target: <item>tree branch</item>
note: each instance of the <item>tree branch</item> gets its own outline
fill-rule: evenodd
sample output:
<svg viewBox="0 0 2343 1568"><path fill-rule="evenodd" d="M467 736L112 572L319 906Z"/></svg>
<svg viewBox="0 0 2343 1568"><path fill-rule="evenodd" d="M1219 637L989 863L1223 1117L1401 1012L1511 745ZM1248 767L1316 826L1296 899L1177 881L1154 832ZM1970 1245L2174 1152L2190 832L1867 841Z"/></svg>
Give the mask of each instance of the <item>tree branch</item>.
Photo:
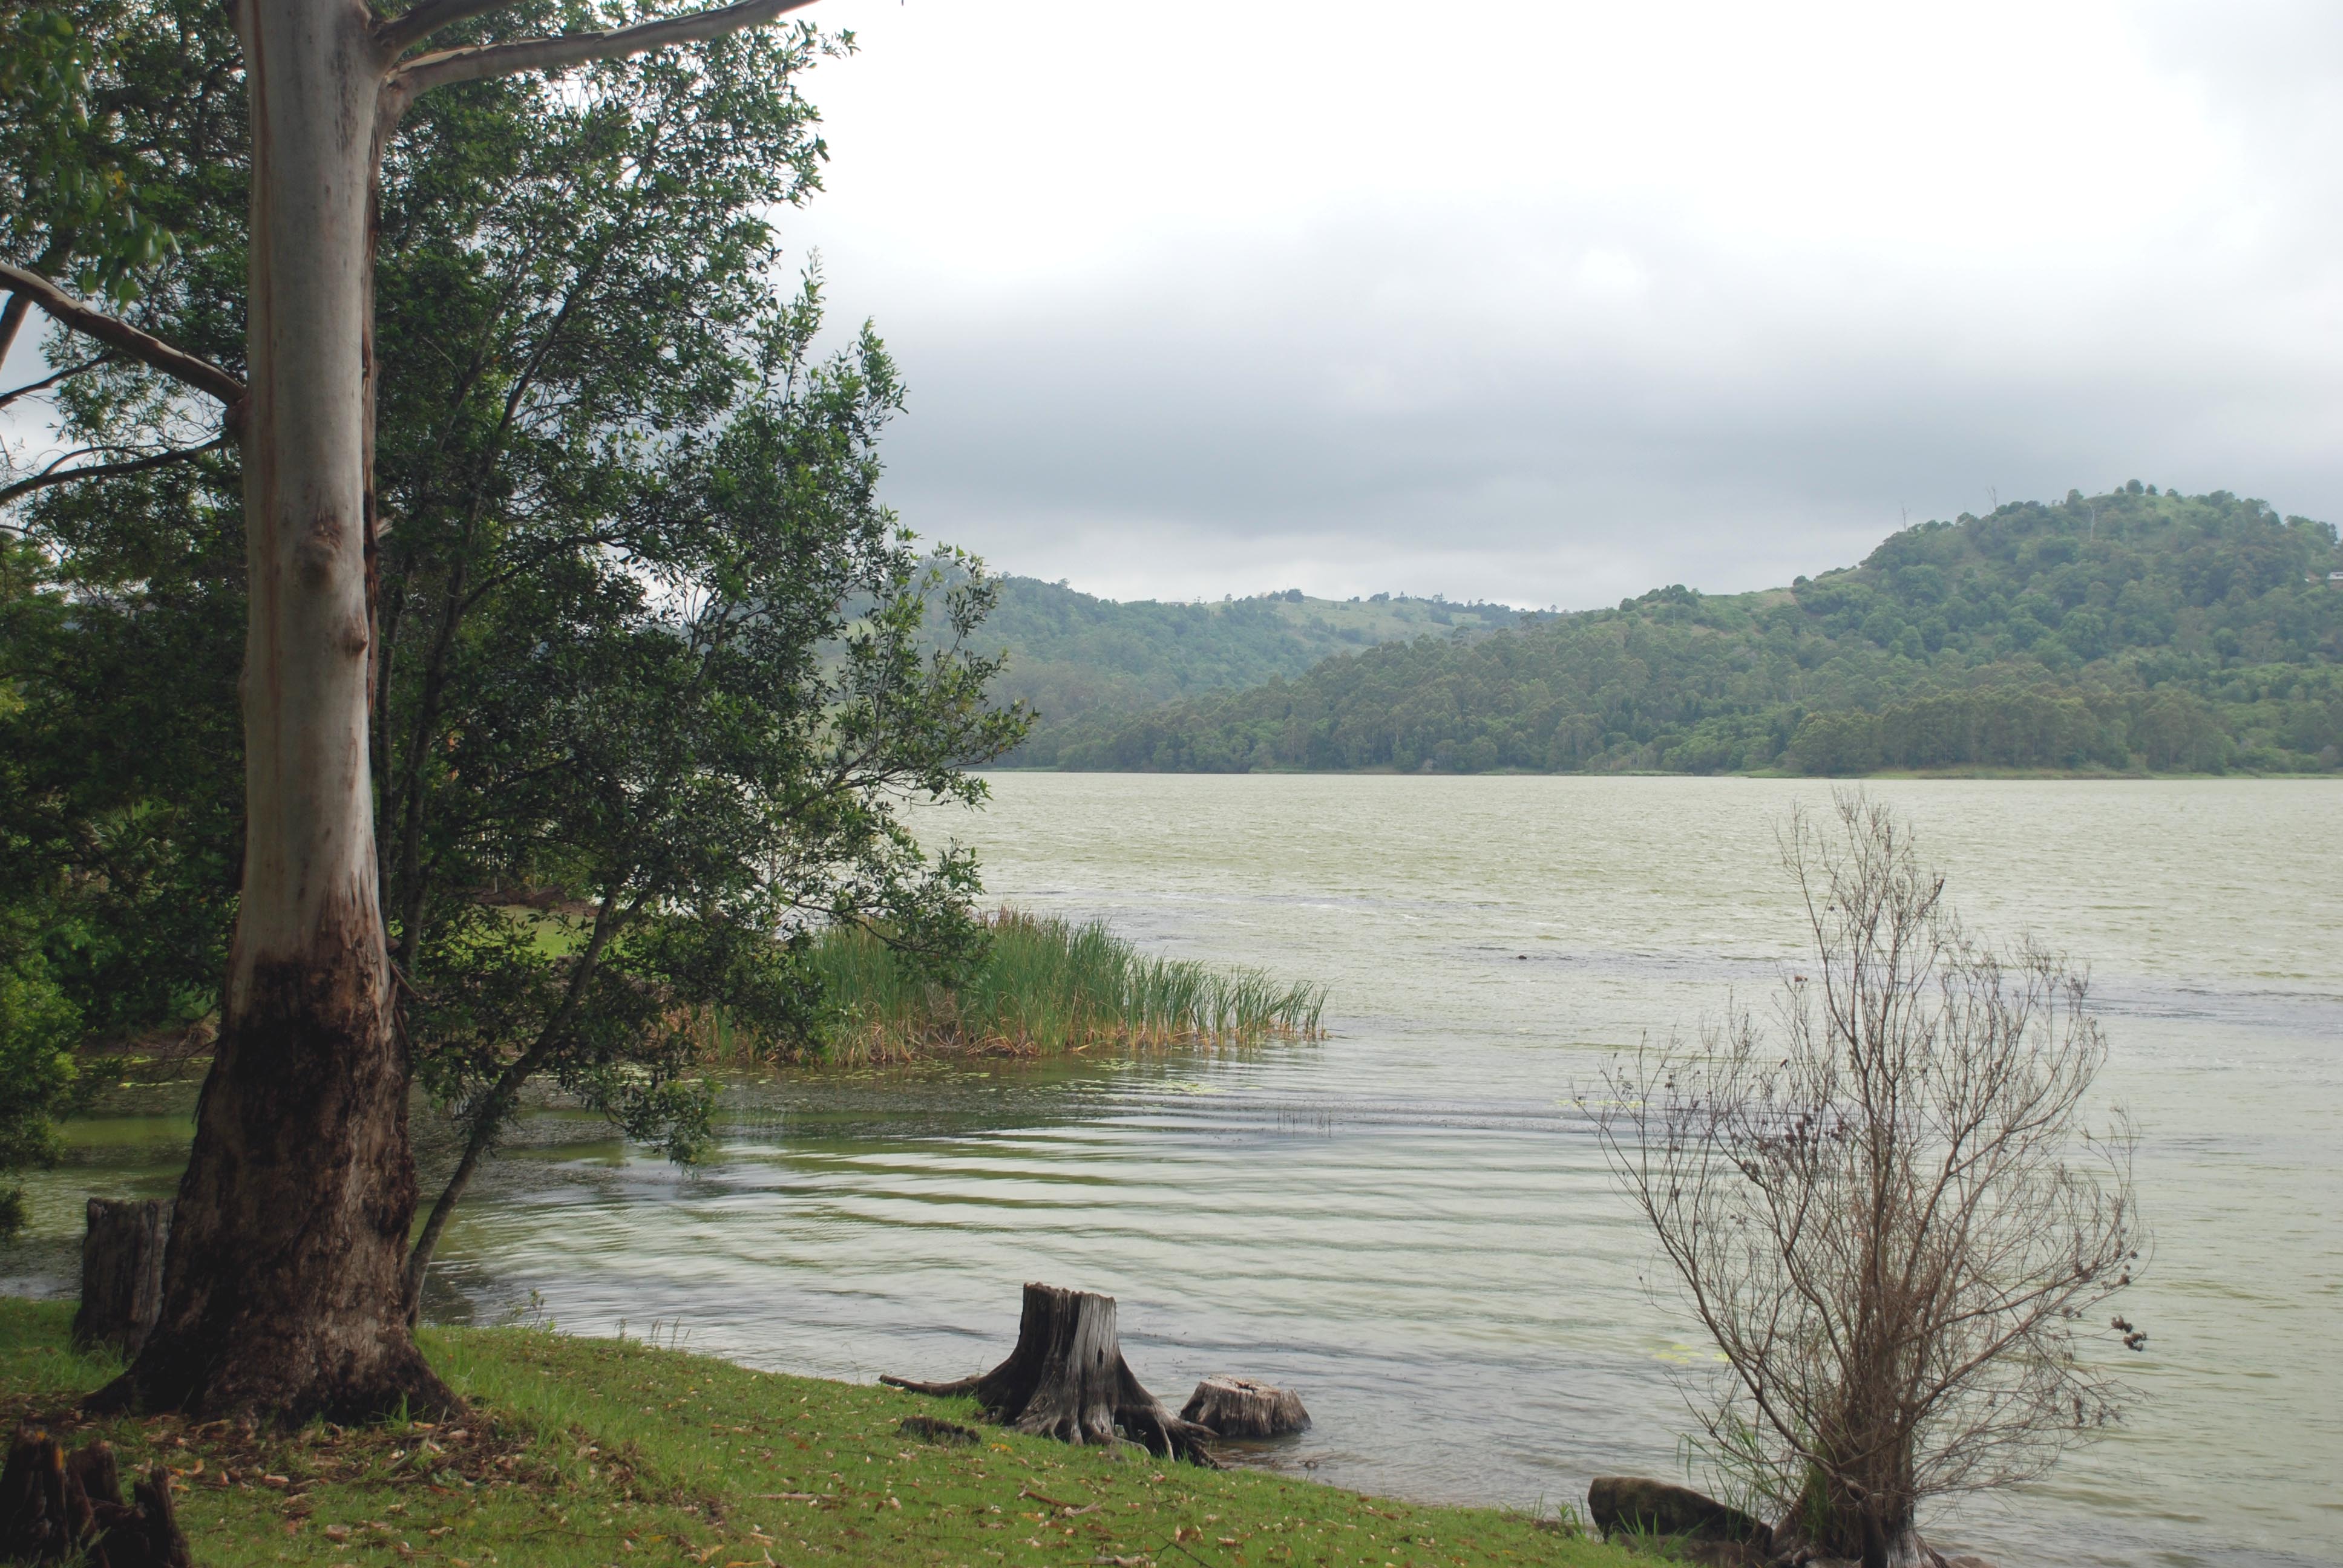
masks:
<svg viewBox="0 0 2343 1568"><path fill-rule="evenodd" d="M516 0L421 0L403 13L377 24L373 34L387 60L394 60L433 34L463 20L508 6Z"/></svg>
<svg viewBox="0 0 2343 1568"><path fill-rule="evenodd" d="M20 292L11 294L5 307L0 307L0 362L5 362L29 311L30 300L26 295Z"/></svg>
<svg viewBox="0 0 2343 1568"><path fill-rule="evenodd" d="M42 391L80 374L111 362L116 356L108 352L59 370L39 380L0 394L0 408L4 408L23 397ZM17 295L11 297L11 310L25 301L25 296Z"/></svg>
<svg viewBox="0 0 2343 1568"><path fill-rule="evenodd" d="M709 40L760 25L813 0L740 0L735 4L604 32L544 37L448 50L420 56L394 70L385 83L383 109L392 123L422 94L440 85L528 71L552 71L584 63L621 57L672 45ZM468 4L470 0L444 0L447 5Z"/></svg>
<svg viewBox="0 0 2343 1568"><path fill-rule="evenodd" d="M464 1153L410 1249L404 1269L405 1311L410 1325L419 1322L421 1292L428 1265L441 1234L478 1167L502 1130L521 1090L562 1043L606 948L618 928L631 920L648 895L639 895L622 914L618 911L618 887L614 881L600 902L587 948L574 961L563 998L534 1042L503 1071L473 1109Z"/></svg>
<svg viewBox="0 0 2343 1568"><path fill-rule="evenodd" d="M197 447L173 450L126 461L68 468L54 468L0 488L0 506L4 506L25 495L48 487L77 480L115 477L144 471L184 461L229 445L226 435Z"/></svg>
<svg viewBox="0 0 2343 1568"><path fill-rule="evenodd" d="M246 385L225 370L83 303L35 272L0 262L0 284L30 300L65 327L92 337L233 407L246 397Z"/></svg>

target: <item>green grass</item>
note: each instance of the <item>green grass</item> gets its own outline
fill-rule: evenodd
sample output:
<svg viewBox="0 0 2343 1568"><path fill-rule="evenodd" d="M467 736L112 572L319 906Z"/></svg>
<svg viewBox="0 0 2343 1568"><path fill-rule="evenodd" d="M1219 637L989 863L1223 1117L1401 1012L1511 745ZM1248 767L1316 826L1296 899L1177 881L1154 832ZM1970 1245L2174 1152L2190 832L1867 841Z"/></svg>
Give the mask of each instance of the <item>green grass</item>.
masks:
<svg viewBox="0 0 2343 1568"><path fill-rule="evenodd" d="M207 1566L431 1563L456 1568L565 1568L686 1563L724 1568L818 1563L994 1567L1111 1563L1167 1568L1285 1564L1623 1568L1633 1560L1549 1520L1507 1511L1418 1506L1255 1472L1213 1472L987 1430L977 1447L931 1447L898 1432L903 1416L926 1413L975 1422L970 1407L879 1388L773 1374L628 1342L571 1338L541 1329L426 1330L426 1353L471 1407L458 1421L248 1435L226 1423L195 1428L175 1417L78 1423L70 1403L117 1370L110 1360L75 1355L66 1341L71 1304L0 1298L0 1418L53 1421L72 1442L96 1434L114 1442L126 1470L160 1460L176 1473L179 1513L198 1562Z"/></svg>
<svg viewBox="0 0 2343 1568"><path fill-rule="evenodd" d="M1005 909L991 918L988 955L968 982L955 989L923 982L877 937L854 927L830 930L819 941L814 957L828 990L852 1020L836 1056L853 1060L889 1060L958 1051L1052 1054L1105 1046L1229 1045L1319 1036L1325 995L1320 986L1282 982L1251 970L1221 970L1195 961L1147 957L1100 921L1077 922Z"/></svg>

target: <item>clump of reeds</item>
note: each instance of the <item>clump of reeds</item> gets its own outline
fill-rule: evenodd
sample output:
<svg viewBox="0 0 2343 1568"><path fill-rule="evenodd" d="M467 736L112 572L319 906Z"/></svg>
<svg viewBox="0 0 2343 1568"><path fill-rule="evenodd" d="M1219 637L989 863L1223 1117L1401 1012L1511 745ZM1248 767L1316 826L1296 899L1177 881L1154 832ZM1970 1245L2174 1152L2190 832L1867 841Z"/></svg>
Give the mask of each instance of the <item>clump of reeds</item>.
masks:
<svg viewBox="0 0 2343 1568"><path fill-rule="evenodd" d="M1146 956L1099 920L1079 922L1004 908L990 918L986 954L963 982L950 987L925 980L875 933L859 927L836 927L819 938L812 957L828 995L847 1019L830 1052L834 1060L887 1061L939 1054L975 1052L1040 1055L1106 1047L1250 1044L1271 1039L1311 1039L1322 1035L1322 986L1283 982L1252 970L1222 970L1196 961Z"/></svg>

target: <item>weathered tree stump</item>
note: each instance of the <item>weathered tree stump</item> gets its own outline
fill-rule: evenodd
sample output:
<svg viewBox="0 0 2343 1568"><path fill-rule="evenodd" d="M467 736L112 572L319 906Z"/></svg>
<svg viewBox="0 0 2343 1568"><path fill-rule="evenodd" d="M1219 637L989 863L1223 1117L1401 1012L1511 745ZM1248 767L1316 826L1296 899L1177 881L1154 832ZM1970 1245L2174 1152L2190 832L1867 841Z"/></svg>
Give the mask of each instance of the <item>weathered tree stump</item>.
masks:
<svg viewBox="0 0 2343 1568"><path fill-rule="evenodd" d="M1160 1456L1182 1458L1210 1468L1215 1464L1205 1446L1214 1432L1171 1413L1138 1382L1121 1355L1114 1298L1029 1282L1024 1289L1018 1342L1006 1361L982 1375L937 1383L883 1375L881 1383L938 1397L973 1394L988 1418L1026 1434L1052 1436L1071 1444L1111 1444L1122 1435Z"/></svg>
<svg viewBox="0 0 2343 1568"><path fill-rule="evenodd" d="M1265 1438L1282 1436L1308 1430L1312 1421L1298 1396L1292 1392L1243 1377L1216 1376L1200 1382L1181 1412L1182 1419L1198 1423L1226 1438Z"/></svg>
<svg viewBox="0 0 2343 1568"><path fill-rule="evenodd" d="M160 1313L162 1273L170 1205L161 1200L125 1201L89 1199L83 1257L81 1302L72 1328L75 1343L84 1348L108 1344L128 1358L136 1357Z"/></svg>
<svg viewBox="0 0 2343 1568"><path fill-rule="evenodd" d="M35 1426L19 1427L0 1473L0 1561L36 1563L75 1560L93 1568L192 1568L192 1558L170 1502L167 1472L158 1464L136 1485L134 1503L122 1501L118 1467L109 1445L97 1441L68 1455L54 1437Z"/></svg>

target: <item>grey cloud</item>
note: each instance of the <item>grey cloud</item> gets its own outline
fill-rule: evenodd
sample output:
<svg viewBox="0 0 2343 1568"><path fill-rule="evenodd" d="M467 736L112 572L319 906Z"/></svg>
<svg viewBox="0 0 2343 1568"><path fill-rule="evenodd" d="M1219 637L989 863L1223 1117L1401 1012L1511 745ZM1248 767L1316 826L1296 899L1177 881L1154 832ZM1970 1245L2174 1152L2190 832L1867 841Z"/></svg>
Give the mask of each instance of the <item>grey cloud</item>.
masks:
<svg viewBox="0 0 2343 1568"><path fill-rule="evenodd" d="M1322 305L1324 273L1306 263L1262 286L1233 320L1184 327L1149 320L1143 307L1050 319L1015 311L972 319L911 313L909 326L887 323L913 384L913 412L890 439L891 495L926 531L968 543L1013 568L1091 581L1117 593L1249 591L1272 565L1320 592L1397 588L1538 603L1591 604L1674 579L1720 591L1755 587L1858 558L1908 509L1915 521L2026 497L2127 479L2261 492L2288 509L2343 515L2343 467L2328 450L2343 390L2333 379L2211 357L2117 320L2069 343L1952 352L1893 317L1870 321L1773 303L1712 303L1709 357L1524 320L1534 343L1507 343L1483 324L1400 342Z"/></svg>
<svg viewBox="0 0 2343 1568"><path fill-rule="evenodd" d="M2331 5L2111 10L2105 52L2059 63L2077 80L2131 50L2162 74L2156 90L2041 154L2071 184L2071 216L2035 188L2001 211L1992 181L1964 174L1943 197L1884 186L1878 159L1846 158L1843 184L1794 194L1842 221L1814 244L1715 202L1582 183L1513 191L1475 174L1470 146L1455 146L1456 184L1321 196L1289 152L1262 155L1296 171L1292 212L1159 232L1115 229L1071 266L1038 244L1015 266L967 268L853 152L857 134L892 135L884 39L854 69L870 74L831 127L840 166L799 236L823 247L840 314L875 315L910 379L912 411L889 439L890 497L916 526L1020 569L1113 593L1212 594L1294 584L1326 593L1399 588L1532 603L1594 604L1669 580L1734 590L1853 560L1898 523L2129 479L2260 495L2286 510L2343 518L2343 166L2330 154L2343 122L2343 22ZM2028 98L2056 73L2020 74L1973 104L1945 80L1914 95L1914 111L2066 126ZM2199 162L2165 183L2124 149L2202 121L2174 146ZM1870 113L1896 97L1872 83L1850 96ZM2004 20L2011 50L2034 47L2035 32ZM1664 61L1625 62L1665 83ZM1058 196L1079 210L1095 187Z"/></svg>

